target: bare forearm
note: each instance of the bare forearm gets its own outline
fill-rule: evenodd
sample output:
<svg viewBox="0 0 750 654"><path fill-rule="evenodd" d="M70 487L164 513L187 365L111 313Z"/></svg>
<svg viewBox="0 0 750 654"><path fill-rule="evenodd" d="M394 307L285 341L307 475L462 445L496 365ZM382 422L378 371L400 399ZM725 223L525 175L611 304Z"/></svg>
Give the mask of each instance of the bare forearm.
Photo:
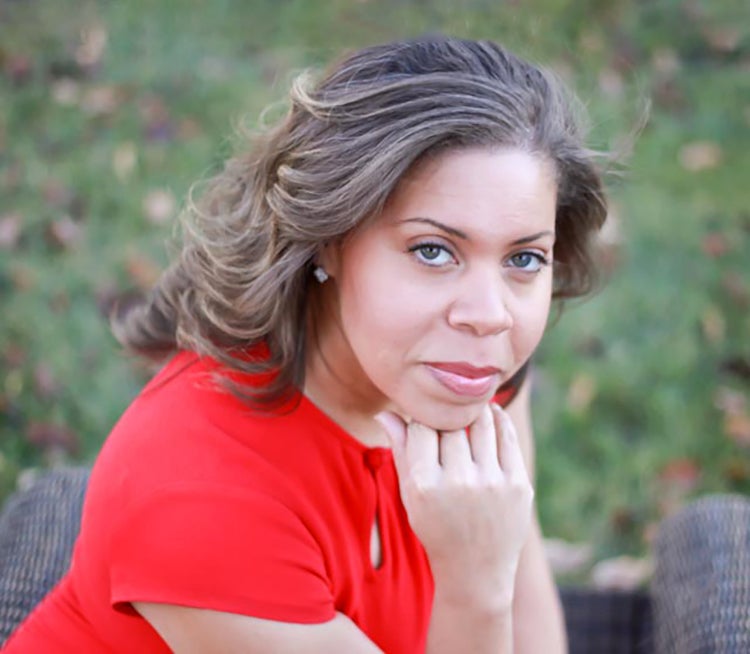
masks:
<svg viewBox="0 0 750 654"><path fill-rule="evenodd" d="M541 529L535 515L528 539L522 552L516 577L513 613L514 646L515 654L534 654L541 652L548 654L565 654L568 650L562 609L552 573L544 552ZM528 471L533 479L534 471L534 445L530 407L530 380L526 382L517 397L508 409L516 426Z"/></svg>
<svg viewBox="0 0 750 654"><path fill-rule="evenodd" d="M516 577L513 605L513 621L515 654L535 654L540 651L549 654L566 654L567 648L564 619L558 593L544 553L542 537L538 523L534 520L528 542L522 552Z"/></svg>
<svg viewBox="0 0 750 654"><path fill-rule="evenodd" d="M493 608L483 608L472 606L468 603L459 603L443 597L438 590L435 595L427 642L426 654L463 654L467 652L478 654L511 654L513 650L513 618L511 605Z"/></svg>

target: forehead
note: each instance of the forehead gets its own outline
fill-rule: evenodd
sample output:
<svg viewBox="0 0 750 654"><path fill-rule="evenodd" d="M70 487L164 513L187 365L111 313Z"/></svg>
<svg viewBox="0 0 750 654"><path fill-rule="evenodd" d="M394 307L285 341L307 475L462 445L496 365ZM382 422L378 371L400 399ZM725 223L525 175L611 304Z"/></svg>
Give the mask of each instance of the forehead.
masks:
<svg viewBox="0 0 750 654"><path fill-rule="evenodd" d="M521 148L509 147L495 147L491 148L477 147L450 149L427 157L417 162L404 176L395 190L394 194L410 185L419 184L444 184L457 177L464 183L472 178L479 184L493 176L497 179L510 177L513 172L522 173L527 176L531 175L538 179L544 178L544 182L556 182L555 165L544 155L529 152Z"/></svg>
<svg viewBox="0 0 750 654"><path fill-rule="evenodd" d="M557 186L554 166L547 158L518 149L465 149L448 151L419 164L403 178L389 199L384 217L395 219L414 212L426 212L429 217L439 217L462 222L495 218L502 218L523 223L554 221L557 196Z"/></svg>

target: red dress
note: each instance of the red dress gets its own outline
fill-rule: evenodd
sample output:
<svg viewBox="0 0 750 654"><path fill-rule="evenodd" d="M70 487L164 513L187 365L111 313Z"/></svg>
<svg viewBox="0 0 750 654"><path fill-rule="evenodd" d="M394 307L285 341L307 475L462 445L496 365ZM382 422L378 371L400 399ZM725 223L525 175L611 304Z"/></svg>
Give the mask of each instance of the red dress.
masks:
<svg viewBox="0 0 750 654"><path fill-rule="evenodd" d="M69 572L5 645L4 654L39 652L167 654L170 650L157 633L129 604L137 600L211 609L288 622L321 623L343 612L379 647L390 654L411 654L424 650L434 588L425 552L410 528L399 495L397 479L389 448L366 448L303 397L290 413L260 416L212 381L216 363L185 352L176 355L134 401L110 434L94 466L83 510L82 525ZM383 560L377 569L371 564L370 535L377 511Z"/></svg>

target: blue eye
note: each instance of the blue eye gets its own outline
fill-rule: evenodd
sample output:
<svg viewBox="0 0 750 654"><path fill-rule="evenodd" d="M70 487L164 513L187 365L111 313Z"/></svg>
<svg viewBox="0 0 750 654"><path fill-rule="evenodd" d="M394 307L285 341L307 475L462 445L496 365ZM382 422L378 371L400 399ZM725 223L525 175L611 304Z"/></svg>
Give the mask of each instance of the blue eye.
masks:
<svg viewBox="0 0 750 654"><path fill-rule="evenodd" d="M542 255L536 252L528 251L524 251L513 255L509 259L511 266L524 272L528 272L533 273L538 272L550 262Z"/></svg>
<svg viewBox="0 0 750 654"><path fill-rule="evenodd" d="M415 254L419 262L429 266L439 267L451 263L454 259L452 253L442 245L434 243L423 243L409 248L409 251Z"/></svg>

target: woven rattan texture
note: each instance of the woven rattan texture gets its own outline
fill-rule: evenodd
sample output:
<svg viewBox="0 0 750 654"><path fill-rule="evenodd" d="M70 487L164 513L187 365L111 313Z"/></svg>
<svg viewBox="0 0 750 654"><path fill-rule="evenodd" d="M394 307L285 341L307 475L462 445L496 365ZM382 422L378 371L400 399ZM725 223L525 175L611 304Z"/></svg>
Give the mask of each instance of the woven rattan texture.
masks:
<svg viewBox="0 0 750 654"><path fill-rule="evenodd" d="M17 492L9 499L0 515L0 643L4 642L13 630L64 574L69 564L72 548L79 529L82 503L89 472L87 468L65 468L45 472L27 488Z"/></svg>
<svg viewBox="0 0 750 654"><path fill-rule="evenodd" d="M652 585L656 648L659 654L738 654L750 652L750 498L724 495L700 499L663 523L656 541L655 550L657 564Z"/></svg>
<svg viewBox="0 0 750 654"><path fill-rule="evenodd" d="M570 654L651 654L653 650L653 642L650 598L646 591L608 591L583 588L562 588L560 593L563 604Z"/></svg>

